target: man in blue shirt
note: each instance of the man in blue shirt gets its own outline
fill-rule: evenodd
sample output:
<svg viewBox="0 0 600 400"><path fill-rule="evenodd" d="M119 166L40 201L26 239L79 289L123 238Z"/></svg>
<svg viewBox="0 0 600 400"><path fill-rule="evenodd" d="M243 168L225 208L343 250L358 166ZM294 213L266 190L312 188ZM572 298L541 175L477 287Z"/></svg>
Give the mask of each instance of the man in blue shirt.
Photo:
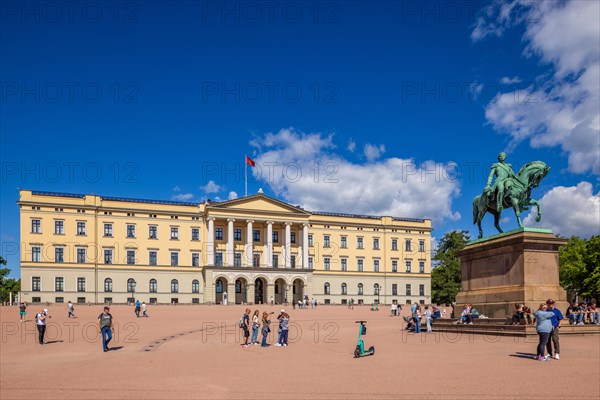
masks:
<svg viewBox="0 0 600 400"><path fill-rule="evenodd" d="M549 357L552 357L552 354L554 354L554 359L559 360L560 345L559 344L559 328L561 327L563 319L564 319L563 315L559 309L555 307L555 303L553 299L548 299L546 303L548 307L548 312L554 313L554 317L551 318L553 329L551 333L550 338L547 343L547 352ZM552 348L554 345L554 353Z"/></svg>

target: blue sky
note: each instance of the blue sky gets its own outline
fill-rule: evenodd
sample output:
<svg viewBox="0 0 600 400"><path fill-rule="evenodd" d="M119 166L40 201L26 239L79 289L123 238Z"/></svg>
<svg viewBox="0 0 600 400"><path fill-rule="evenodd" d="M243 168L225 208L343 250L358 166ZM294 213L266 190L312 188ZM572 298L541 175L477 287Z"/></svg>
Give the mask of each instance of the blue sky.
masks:
<svg viewBox="0 0 600 400"><path fill-rule="evenodd" d="M251 170L250 194L262 188L267 194L309 209L432 218L436 239L452 229L465 229L477 236L471 220L471 200L483 188L490 165L502 150L516 169L531 160L543 160L553 168L533 194L544 206L541 225L565 236L598 234L600 209L599 180L599 13L598 2L326 2L147 2L102 3L62 2L3 2L0 17L0 154L2 161L0 212L1 253L18 275L18 259L14 249L19 240L17 188L144 198L196 201L244 196L243 161L246 153L261 167ZM506 230L517 226L511 211L503 214ZM489 215L484 224L485 233L494 233Z"/></svg>

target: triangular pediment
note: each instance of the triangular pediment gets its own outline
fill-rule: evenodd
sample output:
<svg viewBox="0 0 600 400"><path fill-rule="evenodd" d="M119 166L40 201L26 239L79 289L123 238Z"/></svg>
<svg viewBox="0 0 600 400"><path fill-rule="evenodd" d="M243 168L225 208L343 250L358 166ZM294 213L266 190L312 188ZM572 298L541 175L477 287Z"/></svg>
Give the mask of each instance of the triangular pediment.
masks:
<svg viewBox="0 0 600 400"><path fill-rule="evenodd" d="M262 194L258 194L250 196L218 203L212 204L208 208L215 209L223 209L240 210L279 213L289 213L305 215L310 215L310 213L303 209Z"/></svg>

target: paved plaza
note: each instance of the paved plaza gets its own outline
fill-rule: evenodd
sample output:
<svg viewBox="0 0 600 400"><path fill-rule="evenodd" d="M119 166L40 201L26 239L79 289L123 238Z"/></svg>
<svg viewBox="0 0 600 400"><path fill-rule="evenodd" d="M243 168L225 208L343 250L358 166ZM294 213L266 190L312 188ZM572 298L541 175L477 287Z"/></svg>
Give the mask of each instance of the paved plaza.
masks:
<svg viewBox="0 0 600 400"><path fill-rule="evenodd" d="M535 353L536 340L523 338L459 335L452 333L406 334L401 317L390 317L388 308L373 313L368 306L356 306L353 311L341 306L322 306L317 309L297 310L285 309L291 315L290 344L287 348L271 346L242 348L236 324L243 312L243 306L149 306L149 318L135 318L133 307L113 306L111 310L116 324L112 350L104 354L96 327L101 306L76 306L76 319L67 319L66 308L49 305L51 318L45 346L37 344L33 316L40 306L29 306L26 323L19 323L18 308L0 307L2 330L0 399L96 399L119 398L142 399L391 399L407 398L416 399L597 399L600 394L600 336L563 336L560 361L536 362L529 357ZM375 356L353 359L358 319L368 320L365 344L376 348ZM278 312L281 306L261 306L259 310Z"/></svg>

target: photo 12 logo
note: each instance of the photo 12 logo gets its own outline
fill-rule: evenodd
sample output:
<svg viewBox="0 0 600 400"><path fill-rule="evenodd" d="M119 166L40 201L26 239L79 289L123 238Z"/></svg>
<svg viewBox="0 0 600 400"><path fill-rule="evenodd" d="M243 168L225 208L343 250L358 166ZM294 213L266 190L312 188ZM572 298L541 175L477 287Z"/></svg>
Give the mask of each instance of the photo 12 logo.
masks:
<svg viewBox="0 0 600 400"><path fill-rule="evenodd" d="M113 23L134 24L139 22L140 8L140 3L135 1L87 1L68 0L64 1L0 1L0 20L2 24L84 24Z"/></svg>
<svg viewBox="0 0 600 400"><path fill-rule="evenodd" d="M279 103L292 103L309 102L323 104L339 102L338 94L341 87L334 81L321 82L315 81L309 84L293 81L277 82L279 81L247 82L202 81L201 86L201 101L205 104L209 103L236 104L247 103L251 104L260 103L272 104Z"/></svg>
<svg viewBox="0 0 600 400"><path fill-rule="evenodd" d="M251 24L295 24L300 23L323 24L332 24L337 23L340 10L340 3L335 1L239 1L201 1L201 23L238 24L242 23Z"/></svg>
<svg viewBox="0 0 600 400"><path fill-rule="evenodd" d="M75 81L58 82L54 81L48 82L2 81L0 85L0 97L2 104L54 104L58 103L69 104L89 103L93 104L105 102L110 102L122 104L132 104L139 103L139 84L133 81L121 82L112 82L108 84L92 81L81 82Z"/></svg>

